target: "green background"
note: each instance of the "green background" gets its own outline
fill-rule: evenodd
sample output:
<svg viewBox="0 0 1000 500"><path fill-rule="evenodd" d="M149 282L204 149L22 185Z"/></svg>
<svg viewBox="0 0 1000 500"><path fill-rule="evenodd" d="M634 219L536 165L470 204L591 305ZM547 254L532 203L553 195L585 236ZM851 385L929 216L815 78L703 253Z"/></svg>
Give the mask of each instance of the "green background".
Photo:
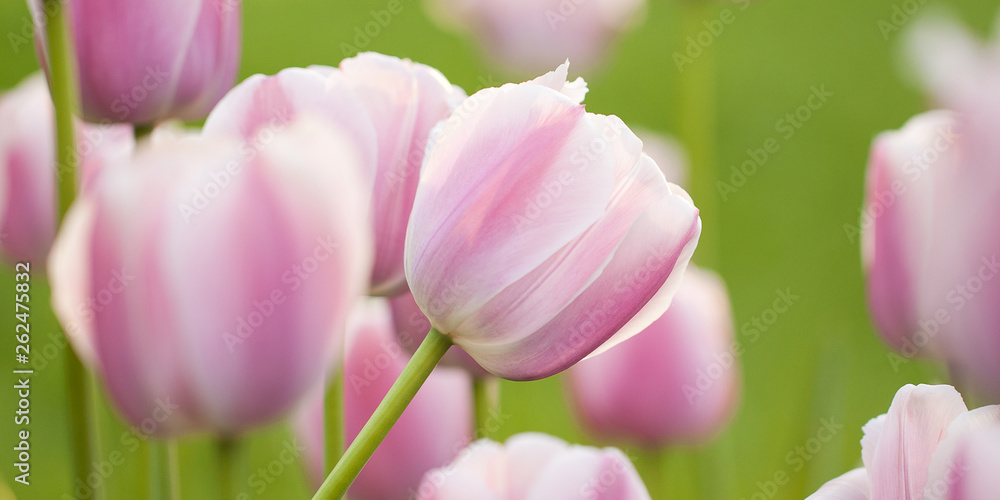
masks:
<svg viewBox="0 0 1000 500"><path fill-rule="evenodd" d="M694 122L679 116L679 79L715 71L715 87L701 87L714 101L714 135L711 168L723 179L769 138L776 138L781 147L725 202L712 190L695 190L695 202L704 209L708 247L716 247L715 266L728 283L738 328L765 312L777 296L775 290L788 288L800 297L739 359L743 385L741 406L729 428L708 447L667 449L656 466L652 454L627 449L659 498L759 498L802 499L827 480L859 464L861 425L884 411L901 384L939 381L938 368L922 362L906 362L895 371L870 324L865 305L859 245L846 237L843 225L858 222L868 147L877 132L899 126L930 105L902 68L902 33L881 34L879 21L889 22L901 0L842 0L835 2L763 0L740 12L737 4L723 4L695 15L694 23L715 19L720 8L734 9L735 19L681 75L670 56L684 45L680 5L663 0L652 0L645 22L622 38L605 68L583 75L589 81L588 111L619 115L628 124L687 136ZM387 1L257 0L246 3L242 76L313 64L336 65L342 57L341 42L353 43L354 29L372 20L370 9L385 9ZM0 498L40 499L61 498L71 482L66 433L66 412L61 357L54 360L32 378L32 486L13 484L13 334L13 275L0 271L1 335L0 481ZM365 48L436 66L453 82L469 91L523 78L489 65L469 39L439 30L429 20L418 0L403 0L403 10ZM559 376L534 383L503 383L503 411L509 415L495 436L501 438L527 430L548 432L580 443L588 441L567 411ZM120 439L126 428L112 421L104 407L101 458L119 449L126 457L105 482L107 498L141 498L147 455L144 447L132 452ZM32 46L11 46L28 18L24 2L4 0L0 5L0 88L9 88L37 68ZM214 498L212 450L206 437L182 442L182 469L185 498ZM242 478L276 459L290 433L283 425L253 433L238 451ZM996 15L997 1L958 0L921 5L920 14L944 6L980 33L986 33ZM47 296L40 275L33 280L33 351L38 357L58 328L44 306ZM775 128L779 119L807 102L812 86L823 86L834 95L789 139ZM307 498L306 481L299 467L293 463L258 498ZM815 436L824 418L845 426L797 471L786 458ZM781 470L791 479L772 492L767 483Z"/></svg>

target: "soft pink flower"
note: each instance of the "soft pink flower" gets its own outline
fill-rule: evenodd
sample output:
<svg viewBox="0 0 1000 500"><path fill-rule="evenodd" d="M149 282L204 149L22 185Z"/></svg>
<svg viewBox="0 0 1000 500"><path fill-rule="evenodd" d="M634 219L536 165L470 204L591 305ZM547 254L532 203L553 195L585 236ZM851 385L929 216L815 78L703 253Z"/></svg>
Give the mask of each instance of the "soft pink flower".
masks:
<svg viewBox="0 0 1000 500"><path fill-rule="evenodd" d="M988 406L968 411L960 395L950 386L906 385L898 391L887 413L872 420L864 426L864 436L861 442L864 466L830 481L808 499L815 500L974 500L993 498L1000 484L995 471L1000 455L1000 406Z"/></svg>
<svg viewBox="0 0 1000 500"><path fill-rule="evenodd" d="M670 443L697 443L711 438L729 421L735 408L739 393L739 370L733 348L733 322L725 284L713 273L690 265L670 307L662 316L633 338L599 355L582 361L567 371L567 378L578 417L589 431L608 439L619 439L650 448L658 448Z"/></svg>
<svg viewBox="0 0 1000 500"><path fill-rule="evenodd" d="M613 447L602 449L569 444L547 434L525 433L510 437L504 445L488 440L475 441L448 466L428 472L416 493L419 500L539 500L582 498L600 500L642 500L651 498L631 461L619 450Z"/></svg>
<svg viewBox="0 0 1000 500"><path fill-rule="evenodd" d="M591 68L601 61L617 37L641 18L646 4L645 0L590 0L585 2L560 0L434 0L427 3L431 13L442 25L471 33L489 55L505 66L525 74L531 74L546 70L568 58L582 68Z"/></svg>
<svg viewBox="0 0 1000 500"><path fill-rule="evenodd" d="M174 0L166 2L158 0L65 0L70 15L83 115L87 120L149 124L169 118L196 120L205 117L213 106L231 86L237 73L241 47L241 0ZM44 35L47 16L42 0L29 0L36 27L36 43L42 65L47 67L47 49Z"/></svg>
<svg viewBox="0 0 1000 500"><path fill-rule="evenodd" d="M654 162L642 152L640 140L616 117L587 113L581 104L587 85L580 79L567 83L568 63L553 72L526 83L482 90L469 98L443 126L424 164L406 236L406 277L415 300L437 330L449 336L487 370L504 378L524 380L546 377L567 368L593 352L609 348L640 331L665 312L696 245L702 227L697 210L684 190L667 183Z"/></svg>
<svg viewBox="0 0 1000 500"><path fill-rule="evenodd" d="M868 303L876 329L890 346L910 356L930 351L933 344L930 338L917 338L916 333L934 316L922 317L920 302L928 287L928 274L935 272L936 265L928 260L928 253L933 237L933 202L938 181L943 173L956 168L959 154L954 142L955 117L948 111L932 111L913 118L900 130L881 133L875 140L869 158L861 234L863 261L866 273Z"/></svg>
<svg viewBox="0 0 1000 500"><path fill-rule="evenodd" d="M55 157L54 110L47 86L42 75L36 74L27 78L14 89L0 96L0 123L4 124L0 131L0 253L6 261L30 262L36 270L44 267L46 257L55 234L57 199L56 189L57 176L65 173L65 157L58 162ZM105 162L123 158L130 154L134 142L130 126L100 126L77 123L77 147L74 154L79 163L77 176L81 190L86 188Z"/></svg>
<svg viewBox="0 0 1000 500"><path fill-rule="evenodd" d="M890 345L909 357L922 353L946 361L955 382L968 394L985 401L1000 402L1000 289L1000 234L990 221L1000 214L1000 141L995 140L1000 125L1000 32L985 46L953 22L935 18L917 23L909 42L919 71L937 103L951 111L925 114L913 119L901 132L880 136L872 150L862 245L868 277L869 301L876 326Z"/></svg>
<svg viewBox="0 0 1000 500"><path fill-rule="evenodd" d="M455 368L439 367L433 371L349 489L350 498L358 500L411 499L425 472L447 464L473 439L473 408L471 379L464 371ZM403 370L410 357L396 339L388 305L384 299L371 299L355 309L348 323L344 370L344 423L348 445L355 438ZM322 401L317 401L307 409L306 421L296 425L299 435L307 438L306 447L322 449L323 425ZM323 481L323 463L315 452L307 464L316 487Z"/></svg>
<svg viewBox="0 0 1000 500"><path fill-rule="evenodd" d="M358 156L347 138L317 120L302 118L250 159L242 155L236 138L183 137L143 142L131 160L106 167L87 194L77 200L57 238L50 259L54 307L80 357L100 374L114 402L127 420L148 434L172 435L201 428L231 435L280 417L318 383L340 346L346 313L365 287L370 245L369 227L355 215L366 208ZM229 172L229 184L219 187L212 179L221 172ZM206 205L191 205L199 196L208 200Z"/></svg>

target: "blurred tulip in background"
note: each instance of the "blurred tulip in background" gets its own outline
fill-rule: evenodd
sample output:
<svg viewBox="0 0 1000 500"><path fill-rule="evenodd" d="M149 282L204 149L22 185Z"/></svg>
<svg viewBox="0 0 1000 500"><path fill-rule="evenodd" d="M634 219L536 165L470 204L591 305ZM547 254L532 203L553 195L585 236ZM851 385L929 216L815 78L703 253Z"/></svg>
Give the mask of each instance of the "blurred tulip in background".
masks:
<svg viewBox="0 0 1000 500"><path fill-rule="evenodd" d="M739 369L734 348L734 329L728 296L724 283L712 272L699 269L692 265L687 272L668 310L644 330L625 342L597 356L584 360L567 370L567 380L577 417L588 431L606 440L618 440L654 449L670 444L703 442L717 434L733 415L739 395Z"/></svg>
<svg viewBox="0 0 1000 500"><path fill-rule="evenodd" d="M305 117L293 123L251 159L241 155L237 138L185 137L143 142L129 161L106 166L90 190L77 200L58 236L50 258L54 308L80 358L100 375L110 396L126 420L148 434L166 436L203 429L230 436L281 417L320 383L330 361L339 353L345 317L366 286L371 241L369 228L356 214L366 209L358 156L348 137L319 121Z"/></svg>
<svg viewBox="0 0 1000 500"><path fill-rule="evenodd" d="M412 498L424 474L429 470L446 465L473 439L473 408L471 378L459 368L438 367L431 374L388 435L365 466L349 490L350 498L361 500L380 500ZM348 442L352 441L380 403L409 360L409 356L395 337L389 306L384 299L371 299L356 307L349 320L346 338L344 382L345 427ZM315 398L295 424L300 439L306 444L309 474L317 487L323 478L323 408L321 398Z"/></svg>
<svg viewBox="0 0 1000 500"><path fill-rule="evenodd" d="M97 122L125 122L141 125L148 125L170 118L201 120L233 84L238 69L241 50L241 2L234 0L136 0L124 2L112 0L65 0L71 21L82 112L85 119ZM47 43L43 35L47 15L43 0L29 0L35 22L37 51L43 67L47 67Z"/></svg>

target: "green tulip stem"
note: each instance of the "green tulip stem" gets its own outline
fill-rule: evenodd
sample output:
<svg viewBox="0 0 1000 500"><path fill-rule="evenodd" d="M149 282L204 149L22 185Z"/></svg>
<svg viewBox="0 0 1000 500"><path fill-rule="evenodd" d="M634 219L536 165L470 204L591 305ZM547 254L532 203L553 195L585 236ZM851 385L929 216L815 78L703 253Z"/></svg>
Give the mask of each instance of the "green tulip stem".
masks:
<svg viewBox="0 0 1000 500"><path fill-rule="evenodd" d="M473 379L473 393L475 405L475 438L491 438L491 428L497 425L492 419L498 410L500 402L500 388L499 379L494 376L488 375L483 377L478 376Z"/></svg>
<svg viewBox="0 0 1000 500"><path fill-rule="evenodd" d="M344 383L343 366L341 366L330 380L329 385L326 390L324 400L324 474L328 474L333 470L333 466L339 461L344 451L345 432L344 427Z"/></svg>
<svg viewBox="0 0 1000 500"><path fill-rule="evenodd" d="M58 200L58 221L62 220L75 197L76 185L77 156L75 145L74 117L78 104L72 41L65 2L61 0L45 0L43 7L48 17L46 21L46 33L50 89L55 110L56 132L56 169ZM90 414L87 403L90 398L85 370L73 349L67 349L65 359L65 377L67 385L68 420L72 447L73 469L76 478L85 481L90 472L91 439L89 425Z"/></svg>
<svg viewBox="0 0 1000 500"><path fill-rule="evenodd" d="M383 400L318 490L313 499L341 499L348 488L393 426L442 357L452 345L451 339L432 328Z"/></svg>

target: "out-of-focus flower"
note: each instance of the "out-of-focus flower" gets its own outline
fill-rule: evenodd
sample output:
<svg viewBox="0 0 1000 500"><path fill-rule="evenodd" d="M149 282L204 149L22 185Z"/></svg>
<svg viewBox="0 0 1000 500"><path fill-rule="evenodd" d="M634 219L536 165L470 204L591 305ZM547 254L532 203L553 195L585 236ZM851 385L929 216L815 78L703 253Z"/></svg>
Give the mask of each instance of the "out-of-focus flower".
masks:
<svg viewBox="0 0 1000 500"><path fill-rule="evenodd" d="M413 353L426 336L431 327L430 322L415 302L411 293L408 291L390 299L390 302L395 329L400 345L409 352ZM489 372L484 369L470 356L458 346L452 346L442 359L442 364L461 367L476 377L490 376Z"/></svg>
<svg viewBox="0 0 1000 500"><path fill-rule="evenodd" d="M932 344L928 339L915 344L912 336L920 327L921 315L920 305L921 295L927 293L927 275L936 269L928 262L928 251L933 237L933 203L937 178L945 171L956 168L958 152L949 138L955 125L954 115L946 111L934 111L912 118L901 130L881 133L873 143L868 166L862 236L863 261L866 273L868 304L877 330L891 347L911 355L931 350ZM927 151L933 152L933 162L922 164L913 160L924 158Z"/></svg>
<svg viewBox="0 0 1000 500"><path fill-rule="evenodd" d="M645 0L590 0L585 2L560 0L428 0L427 7L433 18L445 27L467 32L475 36L488 55L510 69L525 74L536 74L554 66L567 59L582 68L592 68L602 60L617 37L638 22L643 15L646 4Z"/></svg>
<svg viewBox="0 0 1000 500"><path fill-rule="evenodd" d="M249 152L281 132L287 122L304 111L317 113L346 128L364 151L369 174L373 179L371 220L374 227L376 247L370 292L374 295L395 295L405 290L403 255L406 228L425 150L432 128L443 119L466 97L462 90L452 85L435 69L406 60L374 53L365 53L343 61L340 68L318 66L286 69L273 76L254 75L235 87L219 104L206 121L206 134L237 133L245 138Z"/></svg>
<svg viewBox="0 0 1000 500"><path fill-rule="evenodd" d="M8 262L27 261L40 268L45 265L45 259L55 234L56 214L56 178L64 173L62 158L58 163L55 156L54 110L43 76L36 74L27 78L14 89L0 96L0 123L5 124L0 130L0 253ZM86 189L90 181L105 162L122 158L131 153L133 142L131 126L99 126L78 124L76 158L79 163L78 177L81 189Z"/></svg>
<svg viewBox="0 0 1000 500"><path fill-rule="evenodd" d="M346 313L365 287L371 243L370 228L356 215L367 207L357 154L348 138L318 120L297 120L251 159L241 156L237 139L190 137L143 142L128 163L106 166L91 188L73 205L50 255L54 308L79 356L101 375L110 395L125 418L148 434L163 436L196 430L209 430L230 435L280 417L318 383L340 346Z"/></svg>
<svg viewBox="0 0 1000 500"><path fill-rule="evenodd" d="M829 482L809 498L815 500L897 499L902 500L966 500L992 498L998 486L996 468L1000 438L1000 406L988 406L968 411L960 395L950 386L906 385L897 392L887 414L877 417L864 426L864 436L861 441L864 466Z"/></svg>
<svg viewBox="0 0 1000 500"><path fill-rule="evenodd" d="M374 500L412 498L425 472L446 465L473 439L473 409L471 379L463 370L439 366L433 371L349 489L350 498L360 500ZM348 443L355 438L403 370L409 358L396 339L388 305L383 299L372 299L357 307L348 322L344 370L344 424ZM322 449L323 423L322 400L310 406L303 421L296 426L300 436L306 438L306 447ZM309 471L317 487L323 480L323 461L317 459L321 452L309 454Z"/></svg>
<svg viewBox="0 0 1000 500"><path fill-rule="evenodd" d="M203 118L231 86L237 73L241 47L241 2L233 0L136 0L125 2L109 0L66 0L72 30L83 117L90 121L123 122L146 125L170 118L197 120ZM29 5L36 20L36 44L42 66L47 67L47 50L44 24L47 18L43 0L30 0Z"/></svg>
<svg viewBox="0 0 1000 500"><path fill-rule="evenodd" d="M582 361L567 371L570 392L579 418L587 429L602 438L623 440L651 448L658 448L670 443L697 443L713 437L731 417L738 398L739 377L735 354L731 351L733 340L733 325L730 305L724 283L713 273L689 266L670 307L662 316L633 338L600 355Z"/></svg>
<svg viewBox="0 0 1000 500"><path fill-rule="evenodd" d="M908 357L923 354L945 360L957 385L978 400L1000 403L1000 329L1000 278L1000 233L988 222L1000 209L1000 142L995 139L1000 120L1000 36L985 47L955 23L935 18L917 23L909 40L919 70L937 102L951 111L930 113L913 119L901 132L880 136L873 148L863 225L863 250L868 278L869 300L875 324L888 343Z"/></svg>
<svg viewBox="0 0 1000 500"><path fill-rule="evenodd" d="M697 209L682 189L666 182L655 163L641 151L641 141L616 117L587 113L580 104L587 89L582 79L567 83L568 63L552 72L526 83L482 90L469 98L444 125L425 162L408 228L406 246L406 277L415 300L437 330L447 335L492 374L515 380L538 379L561 371L596 351L605 350L639 332L666 311L702 231Z"/></svg>
<svg viewBox="0 0 1000 500"><path fill-rule="evenodd" d="M525 433L510 437L504 445L485 439L474 442L448 466L427 473L417 492L418 500L531 500L585 498L600 500L639 500L651 498L630 460L617 448L597 448L572 445L549 435L534 433Z"/></svg>

